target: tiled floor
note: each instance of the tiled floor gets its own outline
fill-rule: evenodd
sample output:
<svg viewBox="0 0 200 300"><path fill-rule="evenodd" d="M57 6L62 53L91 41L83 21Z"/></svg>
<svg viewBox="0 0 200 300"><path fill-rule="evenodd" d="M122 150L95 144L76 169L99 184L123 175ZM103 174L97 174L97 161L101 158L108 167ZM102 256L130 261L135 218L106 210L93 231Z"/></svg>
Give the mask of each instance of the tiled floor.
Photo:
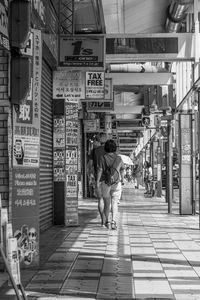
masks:
<svg viewBox="0 0 200 300"><path fill-rule="evenodd" d="M49 230L41 236L41 266L39 270L22 271L23 284L29 300L38 298L42 300L72 299L122 299L126 300L133 299L151 299L200 300L200 239L199 216L182 216L178 214L177 204L173 203L173 213L169 215L167 211L167 205L164 198L144 198L142 190L125 188L119 210L118 230L114 231L101 228L97 211L97 203L95 199L80 201L80 226L72 228L59 227Z"/></svg>

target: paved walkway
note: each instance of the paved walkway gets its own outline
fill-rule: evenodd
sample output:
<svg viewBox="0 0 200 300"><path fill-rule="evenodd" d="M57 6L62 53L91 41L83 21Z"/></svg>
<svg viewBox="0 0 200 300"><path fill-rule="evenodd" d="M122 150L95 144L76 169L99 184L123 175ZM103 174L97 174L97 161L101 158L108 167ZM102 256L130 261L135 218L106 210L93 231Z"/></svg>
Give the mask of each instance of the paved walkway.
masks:
<svg viewBox="0 0 200 300"><path fill-rule="evenodd" d="M167 206L164 198L144 198L142 190L125 188L122 201L119 207L119 223L117 231L109 230L100 227L100 221L97 212L97 201L91 198L80 202L80 226L71 228L61 227L54 227L41 235L41 266L39 270L22 270L22 280L28 299L54 300L61 299L104 299L121 299L125 300L134 299L156 299L195 300L200 299L200 239L199 216L178 216L177 204L173 203L173 214L167 214ZM0 289L0 300L7 299L3 293L5 289Z"/></svg>

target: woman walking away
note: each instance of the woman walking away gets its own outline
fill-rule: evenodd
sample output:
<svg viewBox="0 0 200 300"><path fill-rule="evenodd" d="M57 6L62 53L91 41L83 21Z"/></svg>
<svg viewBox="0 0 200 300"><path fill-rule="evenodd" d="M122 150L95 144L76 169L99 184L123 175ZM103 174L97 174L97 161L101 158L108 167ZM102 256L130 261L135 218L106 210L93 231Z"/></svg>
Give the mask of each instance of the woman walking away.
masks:
<svg viewBox="0 0 200 300"><path fill-rule="evenodd" d="M146 195L151 194L151 187L152 173L152 169L151 164L147 161L145 161L144 166L144 180L146 191L144 194Z"/></svg>
<svg viewBox="0 0 200 300"><path fill-rule="evenodd" d="M121 184L124 180L123 175L124 177L124 164L120 156L116 154L117 147L115 142L112 140L107 140L104 147L106 153L100 158L100 160L97 172L97 192L102 193L104 201L105 225L109 229L113 228L113 230L117 229L118 202L121 196L121 188L122 190ZM111 220L109 219L110 211L112 216Z"/></svg>

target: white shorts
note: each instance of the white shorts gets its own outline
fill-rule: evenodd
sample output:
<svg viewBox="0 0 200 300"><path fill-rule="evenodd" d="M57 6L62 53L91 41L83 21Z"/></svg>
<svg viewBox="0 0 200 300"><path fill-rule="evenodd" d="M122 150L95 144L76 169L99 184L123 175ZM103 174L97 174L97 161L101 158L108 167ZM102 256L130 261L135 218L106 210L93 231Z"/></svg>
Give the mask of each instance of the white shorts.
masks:
<svg viewBox="0 0 200 300"><path fill-rule="evenodd" d="M117 201L121 198L121 194L122 190L121 182L118 183L113 185L109 186L103 181L101 185L102 194L103 198L106 198L111 197L113 201Z"/></svg>

